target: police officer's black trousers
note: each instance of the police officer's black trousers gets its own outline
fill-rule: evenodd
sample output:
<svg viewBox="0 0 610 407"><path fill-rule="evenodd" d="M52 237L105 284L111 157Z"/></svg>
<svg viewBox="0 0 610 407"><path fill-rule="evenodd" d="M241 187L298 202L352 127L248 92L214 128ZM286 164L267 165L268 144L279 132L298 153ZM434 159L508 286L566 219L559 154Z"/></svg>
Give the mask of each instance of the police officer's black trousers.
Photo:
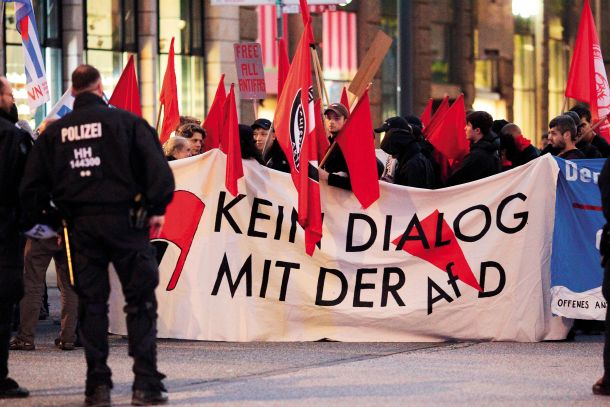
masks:
<svg viewBox="0 0 610 407"><path fill-rule="evenodd" d="M149 244L148 230L134 230L129 225L127 214L116 214L79 215L74 218L71 227L70 240L76 283L76 291L79 296L79 334L84 346L87 363L87 376L86 391L90 393L97 386L104 384L112 386L110 369L107 364L108 352L108 301L110 288L109 284L108 269L109 262L113 263L120 281L126 302L125 310L129 342L129 355L134 358L133 370L135 375L133 389L150 390L164 389L161 381L165 376L157 371L156 358L156 332L157 306L154 291L158 283L158 271L154 248Z"/></svg>

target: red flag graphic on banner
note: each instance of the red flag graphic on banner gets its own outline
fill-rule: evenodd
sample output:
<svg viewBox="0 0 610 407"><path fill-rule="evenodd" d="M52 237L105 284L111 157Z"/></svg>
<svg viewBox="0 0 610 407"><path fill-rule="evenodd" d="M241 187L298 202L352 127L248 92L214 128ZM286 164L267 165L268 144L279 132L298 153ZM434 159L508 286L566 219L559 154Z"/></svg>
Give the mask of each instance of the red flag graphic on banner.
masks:
<svg viewBox="0 0 610 407"><path fill-rule="evenodd" d="M110 105L126 110L140 117L142 116L140 96L136 75L133 55L131 55L109 100Z"/></svg>
<svg viewBox="0 0 610 407"><path fill-rule="evenodd" d="M570 97L589 104L591 109L592 121L596 122L606 117L610 112L610 88L608 82L604 63L589 0L585 0L573 53L565 96ZM610 125L606 119L597 130L603 138L610 141Z"/></svg>
<svg viewBox="0 0 610 407"><path fill-rule="evenodd" d="M226 112L226 127L224 128L225 138L225 142L221 147L227 156L226 169L226 178L225 182L227 190L234 196L238 195L237 180L244 175L243 170L241 153L239 129L234 89L234 84L231 85L225 106Z"/></svg>
<svg viewBox="0 0 610 407"><path fill-rule="evenodd" d="M344 85L342 92L340 100L340 103L345 106L348 110L348 111L350 110L349 99L347 91L347 89Z"/></svg>
<svg viewBox="0 0 610 407"><path fill-rule="evenodd" d="M285 38L282 38L279 40L278 53L279 60L278 65L278 101L281 94L288 72L290 65L290 63L288 55L287 46Z"/></svg>
<svg viewBox="0 0 610 407"><path fill-rule="evenodd" d="M205 151L219 147L221 136L223 131L224 109L226 98L224 79L225 75L222 74L218 85L216 93L206 119L204 120L203 127L206 132L206 137L204 141Z"/></svg>
<svg viewBox="0 0 610 407"><path fill-rule="evenodd" d="M160 134L160 140L162 144L166 142L170 135L176 128L179 124L180 120L178 102L176 78L174 63L174 38L172 37L169 50L168 61L160 94L160 102L163 107L163 122Z"/></svg>
<svg viewBox="0 0 610 407"><path fill-rule="evenodd" d="M310 54L308 36L310 26L307 24L299 43L278 103L274 119L274 127L277 139L289 162L293 182L299 194L298 205L298 221L305 231L305 244L307 254L312 255L316 245L322 238L322 220L317 165L317 150Z"/></svg>
<svg viewBox="0 0 610 407"><path fill-rule="evenodd" d="M368 88L361 97L351 113L348 120L339 134L335 138L345 158L348 167L352 189L356 197L365 209L367 208L379 198L380 192L374 142L374 134L370 110Z"/></svg>
<svg viewBox="0 0 610 407"><path fill-rule="evenodd" d="M424 129L428 127L430 123L432 114L433 103L433 99L431 98L430 98L420 118L421 121L423 125Z"/></svg>
<svg viewBox="0 0 610 407"><path fill-rule="evenodd" d="M447 111L438 125L434 127L427 137L429 142L440 152L446 157L452 160L462 160L469 150L469 144L465 134L466 116L463 94L460 95Z"/></svg>

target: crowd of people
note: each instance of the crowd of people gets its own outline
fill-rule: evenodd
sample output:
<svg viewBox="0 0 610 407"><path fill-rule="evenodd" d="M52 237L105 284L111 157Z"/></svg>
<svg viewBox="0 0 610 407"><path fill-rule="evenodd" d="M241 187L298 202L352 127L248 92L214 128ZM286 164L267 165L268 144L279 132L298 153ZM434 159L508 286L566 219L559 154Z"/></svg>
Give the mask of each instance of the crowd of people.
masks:
<svg viewBox="0 0 610 407"><path fill-rule="evenodd" d="M610 144L592 129L590 109L583 105L577 105L549 121L548 132L542 135L540 149L533 145L518 125L502 119L494 120L490 114L484 111L471 111L467 113L464 134L470 144L469 153L462 159L448 159L438 152L426 137L426 129L419 118L413 115L389 117L374 132L383 134L380 147L388 156L385 164L377 159L378 175L381 181L407 186L429 189L435 189L472 182L524 164L544 154L551 154L566 159L605 158L610 155ZM239 128L242 153L242 158L255 160L267 167L284 172L290 172L290 166L277 140L270 119L258 118L250 125L240 124ZM203 153L203 143L206 133L199 120L193 117L183 116L175 134L163 146L166 157L170 161ZM339 147L329 149L327 158L319 169L320 178L332 186L350 190L349 169ZM323 115L330 146L351 116L349 110L340 103L333 103L327 107Z"/></svg>
<svg viewBox="0 0 610 407"><path fill-rule="evenodd" d="M134 357L134 381L132 405L165 404L168 399L156 361L156 300L153 292L158 282L158 270L149 239L150 234L158 233L164 222L163 214L172 197L174 184L168 162L204 153L206 132L199 119L183 115L173 136L161 147L154 130L145 121L119 109L110 109L104 100L100 74L93 66L81 65L73 72L74 112L53 123L45 123L35 144L19 124L11 87L6 78L0 77L0 181L0 283L0 398L26 397L29 392L7 376L8 349L30 351L35 349L35 329L43 300L46 271L51 259L55 261L61 295L61 328L54 345L63 350L73 350L81 338L87 359L86 405L110 406L111 374L106 362L108 355L107 331L108 263L113 261L125 293L130 355ZM419 118L412 115L387 118L374 132L384 133L380 147L388 156L384 163L377 158L377 175L382 182L427 189L436 189L475 181L524 164L546 153L569 159L597 158L610 156L610 144L596 133L587 106L579 105L551 120L540 148L536 148L515 123L494 119L485 111L467 111L463 136L471 143L468 153L459 160L448 160L427 139L427 130ZM272 121L259 117L253 123L238 125L242 158L288 174L291 167L275 135ZM351 190L350 173L343 151L333 142L350 119L350 110L340 103L332 103L323 111L323 121L328 138L326 158L319 169L319 179L335 187ZM14 303L19 303L21 312L16 336L10 339ZM598 382L597 392L610 395L610 379ZM67 239L69 232L77 255L70 259ZM65 235L46 232L61 229L64 220ZM28 231L27 243L19 229ZM610 347L606 367L610 372Z"/></svg>

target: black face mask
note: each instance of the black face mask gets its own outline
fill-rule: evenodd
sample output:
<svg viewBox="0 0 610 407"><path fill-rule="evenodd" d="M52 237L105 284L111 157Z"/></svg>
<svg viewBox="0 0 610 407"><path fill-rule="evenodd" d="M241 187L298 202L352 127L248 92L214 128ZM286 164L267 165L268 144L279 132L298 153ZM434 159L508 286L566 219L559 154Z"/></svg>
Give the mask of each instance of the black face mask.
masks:
<svg viewBox="0 0 610 407"><path fill-rule="evenodd" d="M8 120L13 124L17 122L18 120L18 113L17 106L13 103L9 112L3 111L5 110L0 109L0 117L2 117Z"/></svg>

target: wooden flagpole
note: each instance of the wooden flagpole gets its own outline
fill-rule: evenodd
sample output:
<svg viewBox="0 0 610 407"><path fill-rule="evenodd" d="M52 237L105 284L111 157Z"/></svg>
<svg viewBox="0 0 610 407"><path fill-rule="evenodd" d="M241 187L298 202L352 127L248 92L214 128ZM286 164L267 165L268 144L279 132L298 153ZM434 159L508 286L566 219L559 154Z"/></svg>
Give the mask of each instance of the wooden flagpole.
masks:
<svg viewBox="0 0 610 407"><path fill-rule="evenodd" d="M163 106L163 104L160 104L159 106L157 120L156 125L156 129L157 135L159 132L159 128L161 113Z"/></svg>
<svg viewBox="0 0 610 407"><path fill-rule="evenodd" d="M567 107L568 101L568 97L566 96L564 96L562 108L560 113L562 114L565 113Z"/></svg>

